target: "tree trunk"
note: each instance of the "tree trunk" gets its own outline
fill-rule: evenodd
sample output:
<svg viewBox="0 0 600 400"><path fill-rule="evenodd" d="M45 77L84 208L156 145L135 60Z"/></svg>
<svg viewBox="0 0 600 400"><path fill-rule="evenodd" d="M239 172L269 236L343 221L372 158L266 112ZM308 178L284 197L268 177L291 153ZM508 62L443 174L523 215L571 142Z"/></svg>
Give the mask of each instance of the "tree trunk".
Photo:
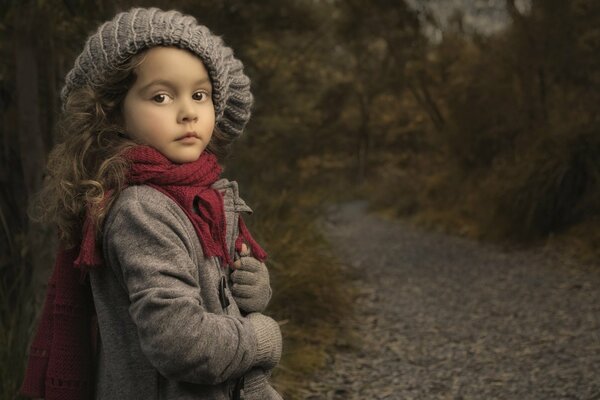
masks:
<svg viewBox="0 0 600 400"><path fill-rule="evenodd" d="M359 94L359 104L361 112L361 117L360 126L358 130L357 145L357 177L358 183L362 183L367 176L369 148L370 141L369 122L370 117L369 108L369 99L363 94Z"/></svg>
<svg viewBox="0 0 600 400"><path fill-rule="evenodd" d="M56 116L60 113L59 104L59 92L60 88L58 87L59 77L57 71L57 58L56 45L53 32L51 26L45 26L48 31L48 52L46 53L48 56L47 69L46 73L47 79L48 93L47 97L48 102L47 119L46 119L48 127L45 138L45 153L47 154L54 144L54 137L53 135L56 122Z"/></svg>
<svg viewBox="0 0 600 400"><path fill-rule="evenodd" d="M19 201L24 205L29 204L33 194L40 189L45 163L45 150L40 121L40 101L38 79L38 68L36 56L36 39L33 35L35 16L35 2L26 2L15 11L15 36L14 47L16 84L17 116L16 132L19 156L23 173L24 193ZM31 277L37 285L39 276L46 276L48 269L48 234L38 224L28 220L26 211L28 207L23 207L21 218L23 224L21 228L26 234L26 242L24 258L25 264Z"/></svg>
<svg viewBox="0 0 600 400"><path fill-rule="evenodd" d="M40 126L38 72L36 56L35 41L32 34L34 17L34 6L30 3L25 3L15 13L15 63L17 110L17 130L18 144L24 179L25 191L28 201L32 194L40 188L42 174L45 163L45 155L43 141Z"/></svg>
<svg viewBox="0 0 600 400"><path fill-rule="evenodd" d="M445 120L439 108L430 93L424 78L420 75L417 80L419 87L410 81L407 86L413 96L419 105L426 113L432 122L436 130L439 132L443 131L445 124Z"/></svg>

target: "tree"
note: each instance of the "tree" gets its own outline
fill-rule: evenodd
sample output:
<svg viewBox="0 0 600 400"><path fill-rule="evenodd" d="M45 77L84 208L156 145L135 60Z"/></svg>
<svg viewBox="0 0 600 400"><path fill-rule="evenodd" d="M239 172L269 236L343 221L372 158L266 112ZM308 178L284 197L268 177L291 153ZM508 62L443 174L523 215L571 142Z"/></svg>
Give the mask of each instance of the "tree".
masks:
<svg viewBox="0 0 600 400"><path fill-rule="evenodd" d="M355 99L355 105L345 102L357 111L357 122L354 126L357 181L362 182L368 173L368 162L373 140L372 125L375 99L386 93L397 95L406 87L405 70L408 63L415 58L419 51L422 40L419 21L415 12L403 2L353 0L336 2L340 15L336 23L337 40L344 52L343 56L347 61L345 72L345 79L351 92L346 93L347 99Z"/></svg>

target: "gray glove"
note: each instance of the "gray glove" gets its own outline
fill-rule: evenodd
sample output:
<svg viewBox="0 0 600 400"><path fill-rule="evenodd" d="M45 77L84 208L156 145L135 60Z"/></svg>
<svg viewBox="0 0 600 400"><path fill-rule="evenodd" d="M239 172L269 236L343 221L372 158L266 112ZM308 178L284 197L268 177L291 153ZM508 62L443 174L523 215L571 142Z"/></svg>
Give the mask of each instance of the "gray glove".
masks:
<svg viewBox="0 0 600 400"><path fill-rule="evenodd" d="M256 336L257 344L255 366L268 370L274 368L280 361L282 350L282 340L281 331L277 322L269 317L259 313L251 313L246 317L252 325Z"/></svg>
<svg viewBox="0 0 600 400"><path fill-rule="evenodd" d="M272 387L268 381L269 373L260 368L252 368L245 376L244 381L243 396L244 400L283 400L280 394Z"/></svg>
<svg viewBox="0 0 600 400"><path fill-rule="evenodd" d="M231 292L239 308L247 313L264 311L271 297L272 293L269 280L269 274L265 264L253 257L242 255L235 265L239 266L229 275L232 281Z"/></svg>

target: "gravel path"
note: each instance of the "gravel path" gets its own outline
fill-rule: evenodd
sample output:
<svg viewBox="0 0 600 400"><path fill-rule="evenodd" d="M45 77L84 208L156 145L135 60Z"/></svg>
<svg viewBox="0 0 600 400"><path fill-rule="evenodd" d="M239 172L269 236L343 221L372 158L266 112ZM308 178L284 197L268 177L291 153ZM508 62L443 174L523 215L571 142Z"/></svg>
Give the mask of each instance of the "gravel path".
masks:
<svg viewBox="0 0 600 400"><path fill-rule="evenodd" d="M360 288L356 319L352 324L353 333L363 341L358 345L350 346L341 343L324 374L308 390L305 399L600 399L600 271L577 266L567 266L548 250L508 252L470 240L422 230L403 222L386 220L366 212L364 202L353 202L332 209L323 223L323 229Z"/></svg>

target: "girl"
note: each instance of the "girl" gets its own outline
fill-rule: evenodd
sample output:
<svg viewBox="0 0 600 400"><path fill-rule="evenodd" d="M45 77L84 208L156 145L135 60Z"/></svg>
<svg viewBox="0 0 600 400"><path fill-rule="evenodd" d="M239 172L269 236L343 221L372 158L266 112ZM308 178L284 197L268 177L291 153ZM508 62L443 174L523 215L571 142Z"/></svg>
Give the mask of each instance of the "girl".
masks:
<svg viewBox="0 0 600 400"><path fill-rule="evenodd" d="M271 296L265 253L249 234L239 213L252 211L239 196L236 182L218 178L222 170L217 161L224 159L233 140L240 136L249 118L252 102L249 80L229 47L193 18L172 10L134 8L103 24L87 41L62 89L63 114L60 127L65 139L50 153L49 177L40 196L47 217L59 227L61 245L49 285L40 323L30 351L29 364L20 394L48 399L281 399L266 379L281 357L282 341L278 323L262 314Z"/></svg>

